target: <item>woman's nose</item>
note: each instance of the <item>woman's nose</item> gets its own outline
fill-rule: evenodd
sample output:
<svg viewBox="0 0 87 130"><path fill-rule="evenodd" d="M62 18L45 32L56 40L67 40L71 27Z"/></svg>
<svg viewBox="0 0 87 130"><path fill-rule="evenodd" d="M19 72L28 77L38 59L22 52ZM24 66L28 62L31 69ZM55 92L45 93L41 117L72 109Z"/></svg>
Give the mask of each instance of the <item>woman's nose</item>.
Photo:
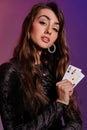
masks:
<svg viewBox="0 0 87 130"><path fill-rule="evenodd" d="M49 34L50 36L52 34L52 30L50 26L48 26L45 31L45 33Z"/></svg>

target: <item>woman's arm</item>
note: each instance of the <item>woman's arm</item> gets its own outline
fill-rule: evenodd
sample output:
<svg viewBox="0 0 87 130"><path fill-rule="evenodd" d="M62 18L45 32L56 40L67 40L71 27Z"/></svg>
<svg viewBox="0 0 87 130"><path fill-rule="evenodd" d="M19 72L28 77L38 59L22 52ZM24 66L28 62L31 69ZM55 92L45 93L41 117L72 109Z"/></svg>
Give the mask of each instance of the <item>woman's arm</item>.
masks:
<svg viewBox="0 0 87 130"><path fill-rule="evenodd" d="M64 113L63 115L65 124L65 128L64 126L63 130L82 130L82 122L79 111L78 109L74 109L73 107L74 103L70 109L70 111L67 106L67 109ZM58 101L68 105L69 107L69 105L71 94L73 94L73 87L72 83L67 80L63 80L59 82L56 84L58 95L59 93L59 96L57 100ZM69 114L70 113L73 115L69 116Z"/></svg>
<svg viewBox="0 0 87 130"><path fill-rule="evenodd" d="M65 123L66 125L64 129L62 130L82 130L82 121L81 116L79 112L80 111L77 111L73 110L75 111L71 110L73 111L74 119L71 119L65 112L64 117Z"/></svg>
<svg viewBox="0 0 87 130"><path fill-rule="evenodd" d="M65 105L61 103L57 103L55 102L45 109L41 115L40 115L35 119L31 122L29 122L25 124L24 122L23 107L23 103L21 97L20 88L19 90L20 83L20 79L19 81L18 75L16 71L12 66L13 65L6 64L1 67L0 68L0 109L1 117L4 129L5 130L38 130L45 129L45 130L52 125L52 123L55 119L60 118L61 118L62 114L63 114L63 110L66 105Z"/></svg>

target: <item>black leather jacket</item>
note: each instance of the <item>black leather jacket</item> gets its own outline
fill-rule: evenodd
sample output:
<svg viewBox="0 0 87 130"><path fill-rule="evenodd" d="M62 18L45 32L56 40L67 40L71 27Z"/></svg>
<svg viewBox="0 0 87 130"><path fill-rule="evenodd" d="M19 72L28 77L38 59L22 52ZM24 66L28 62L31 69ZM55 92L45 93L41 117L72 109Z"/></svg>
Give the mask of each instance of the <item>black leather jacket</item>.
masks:
<svg viewBox="0 0 87 130"><path fill-rule="evenodd" d="M54 84L55 78L54 80L48 69L41 67L41 71L43 72L43 80L42 78L43 91L48 97L51 101L51 102L45 110L44 110L35 118L31 117L34 119L32 120L31 121L30 114L31 116L31 111L26 112L22 97L20 87L21 83L20 82L20 76L17 68L14 64L9 62L2 65L1 64L0 71L0 109L1 117L3 125L4 130L82 130L82 122L80 117L78 113L75 113L76 117L76 119L75 121L71 120L68 119L70 118L66 118L66 122L65 127L62 123L61 117L63 116L67 108L67 106L61 103L57 103L55 100L56 96L56 90Z"/></svg>

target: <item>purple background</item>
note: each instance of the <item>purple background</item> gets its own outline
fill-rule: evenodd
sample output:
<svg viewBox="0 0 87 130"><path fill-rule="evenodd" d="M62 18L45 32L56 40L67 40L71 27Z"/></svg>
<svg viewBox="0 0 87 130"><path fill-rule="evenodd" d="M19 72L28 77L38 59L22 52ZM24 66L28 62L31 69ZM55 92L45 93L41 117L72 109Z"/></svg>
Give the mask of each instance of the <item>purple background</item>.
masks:
<svg viewBox="0 0 87 130"><path fill-rule="evenodd" d="M82 69L83 73L85 74L85 78L79 83L75 89L77 90L79 97L80 98L78 104L79 102L80 109L82 114L83 124L83 130L87 130L87 100L87 80L86 82L87 74L87 60L86 56L87 48L86 50L87 44L87 15L86 11L87 7L87 1L85 0L53 0L58 3L62 9L65 17L65 23L67 35L68 42L70 50L71 62L73 65L78 67ZM21 25L24 19L28 12L31 8L34 3L46 1L48 0L32 0L30 3L30 0L0 0L0 64L6 61L10 58L11 58L13 50L17 43L21 30ZM0 122L0 130L2 130L2 125Z"/></svg>

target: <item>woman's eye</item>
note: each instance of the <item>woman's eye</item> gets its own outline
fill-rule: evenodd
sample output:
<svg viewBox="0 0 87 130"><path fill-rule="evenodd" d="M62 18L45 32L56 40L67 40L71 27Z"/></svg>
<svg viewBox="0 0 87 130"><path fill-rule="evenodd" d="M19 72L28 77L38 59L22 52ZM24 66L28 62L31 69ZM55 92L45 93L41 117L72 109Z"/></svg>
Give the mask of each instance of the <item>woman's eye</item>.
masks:
<svg viewBox="0 0 87 130"><path fill-rule="evenodd" d="M43 25L47 24L43 21L38 22Z"/></svg>
<svg viewBox="0 0 87 130"><path fill-rule="evenodd" d="M59 32L59 30L55 28L52 29L56 32Z"/></svg>

